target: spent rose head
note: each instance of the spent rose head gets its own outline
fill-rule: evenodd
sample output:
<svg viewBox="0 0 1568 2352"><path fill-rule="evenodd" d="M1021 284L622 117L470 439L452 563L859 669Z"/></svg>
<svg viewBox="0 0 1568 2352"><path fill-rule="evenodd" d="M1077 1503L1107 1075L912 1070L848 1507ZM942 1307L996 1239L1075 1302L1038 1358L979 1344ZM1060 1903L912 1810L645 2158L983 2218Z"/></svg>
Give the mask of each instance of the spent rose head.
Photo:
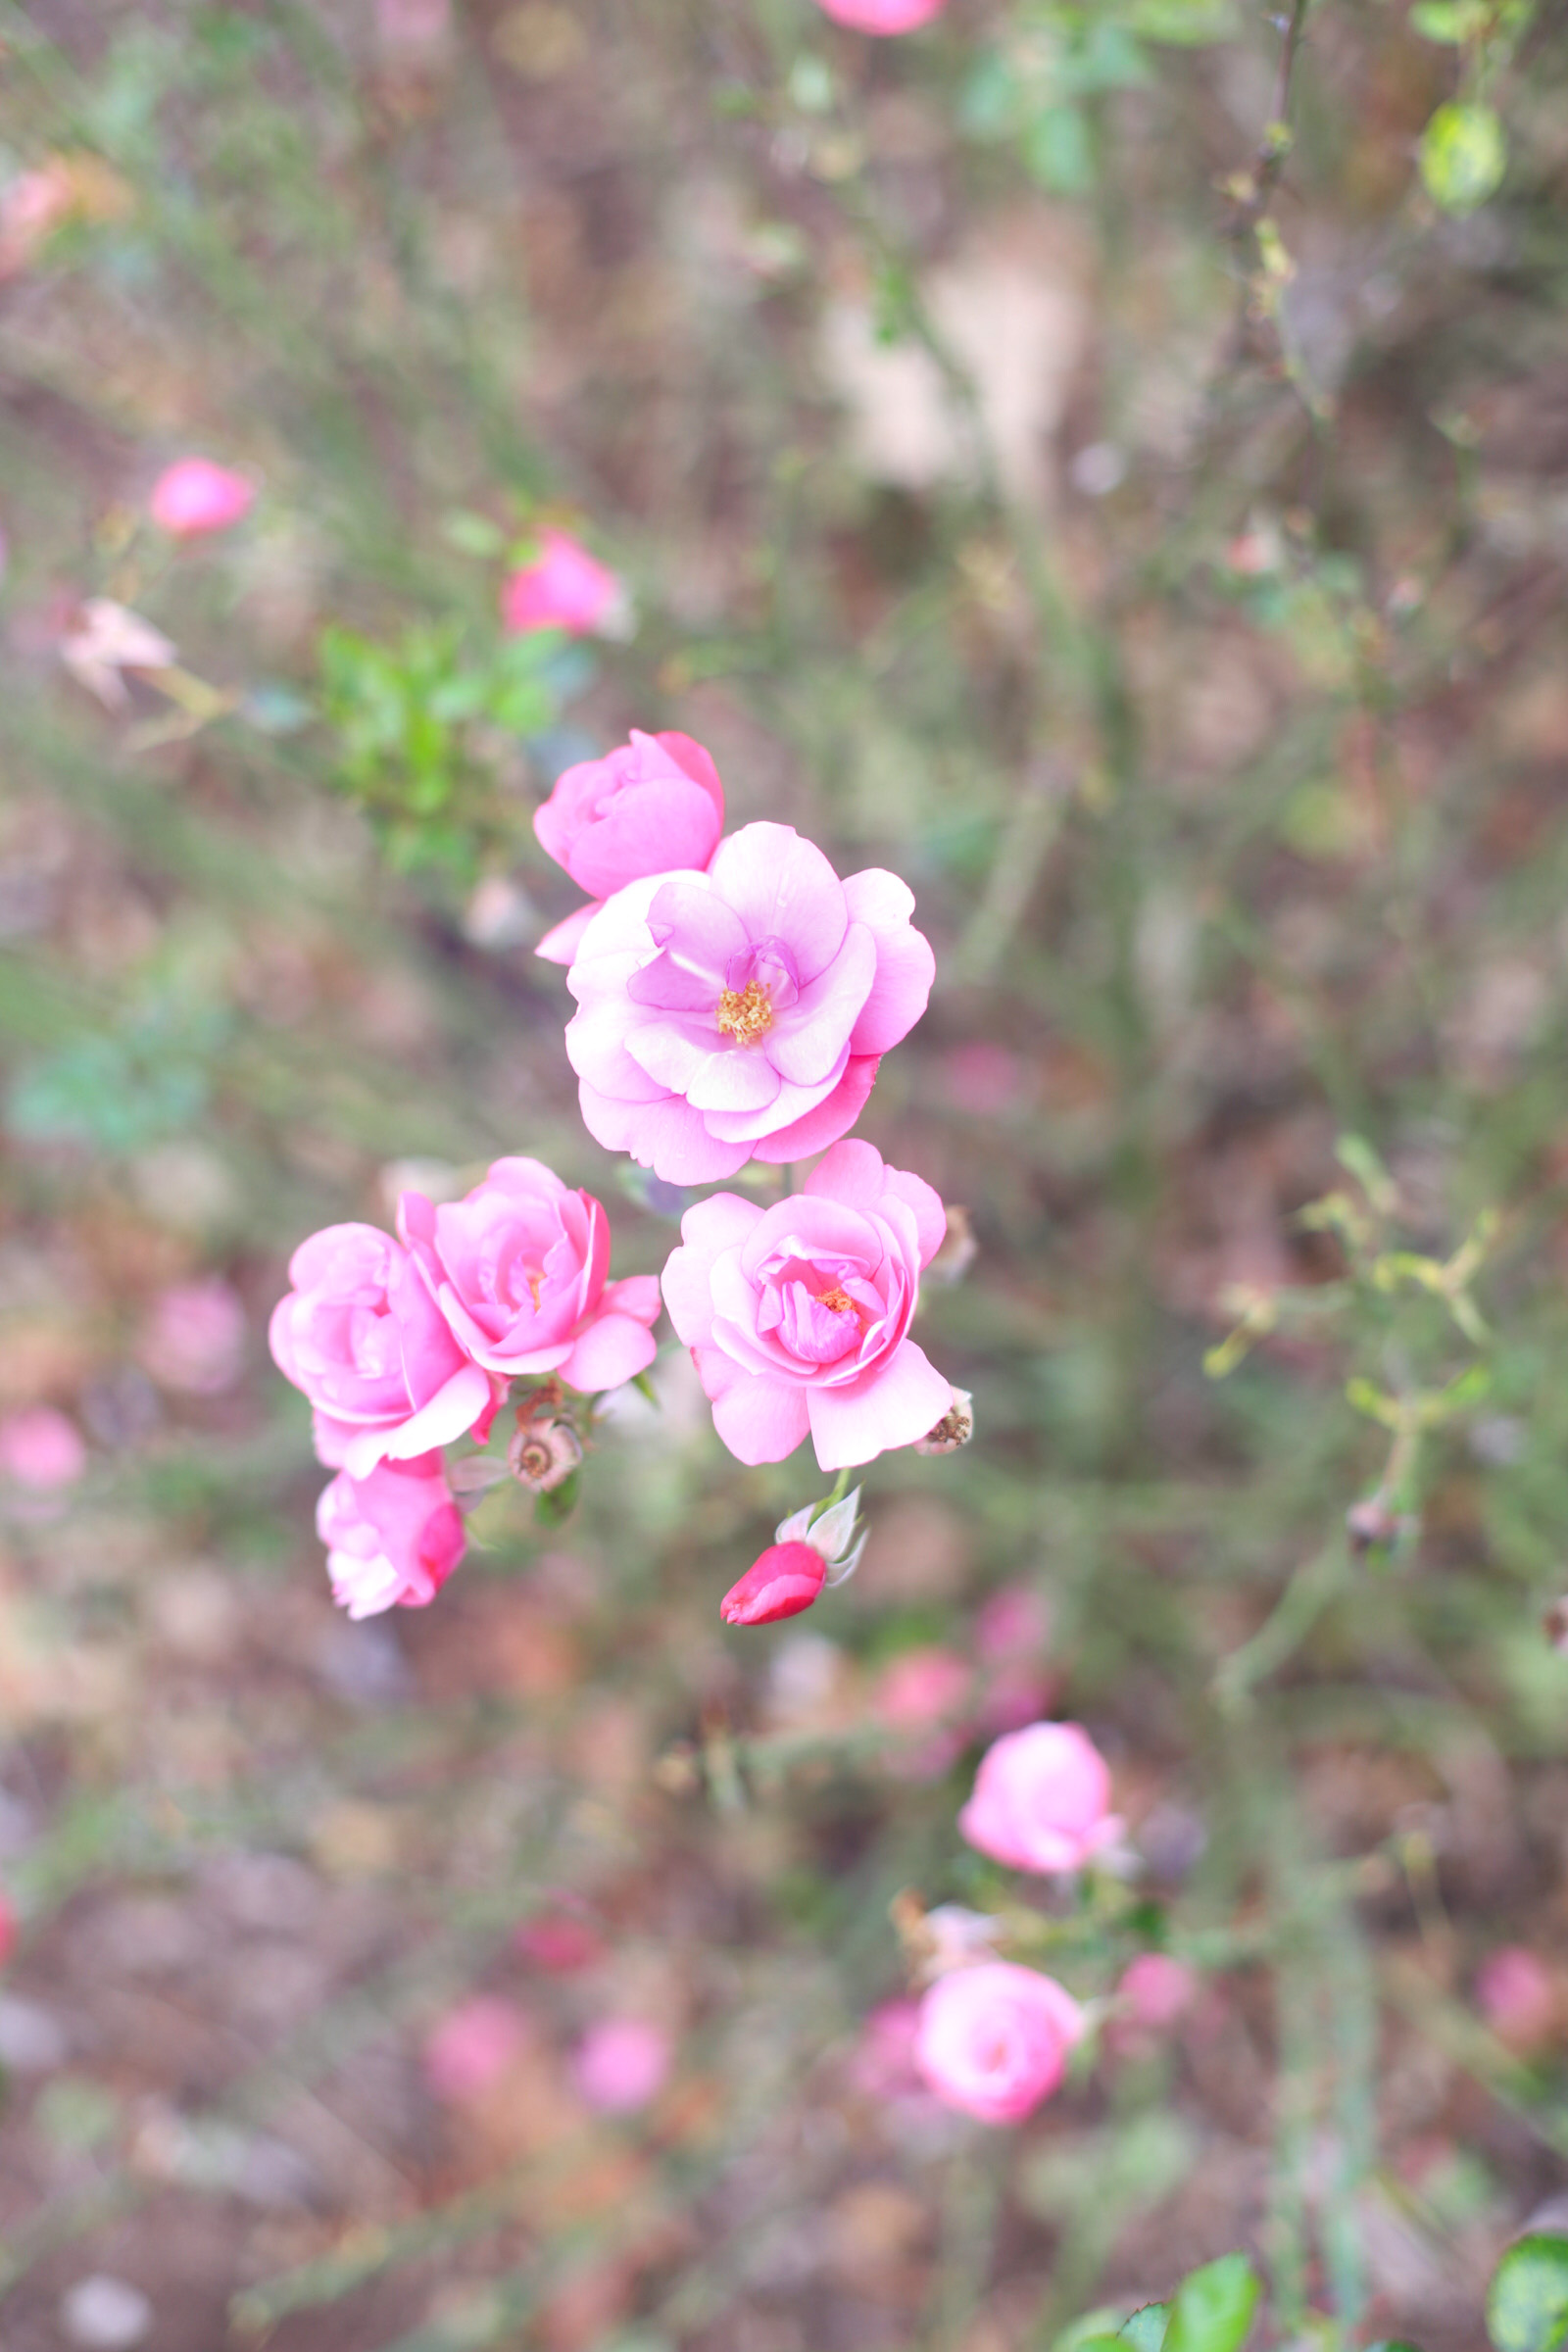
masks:
<svg viewBox="0 0 1568 2352"><path fill-rule="evenodd" d="M741 1462L753 1465L784 1459L809 1433L820 1468L838 1471L917 1440L948 1410L953 1389L908 1336L921 1269L940 1245L946 1223L939 1197L919 1177L886 1166L873 1146L852 1140L833 1147L807 1180L804 1190L765 1210L732 1194L717 1194L689 1209L662 1278L665 1302L679 1338L690 1348L720 1438Z"/></svg>
<svg viewBox="0 0 1568 2352"><path fill-rule="evenodd" d="M928 1987L921 2001L915 2047L915 2064L928 2086L943 2103L994 2126L1020 2122L1059 2085L1069 2052L1086 2029L1082 2008L1059 1984L1039 1972L1000 1960L944 1973Z"/></svg>
<svg viewBox="0 0 1568 2352"><path fill-rule="evenodd" d="M318 1504L317 1531L325 1547L334 1599L354 1620L380 1613L393 1606L427 1606L465 1554L465 1527L449 1487L441 1454L435 1450L410 1460L380 1460L360 1480L342 1471L323 1492Z"/></svg>
<svg viewBox="0 0 1568 2352"><path fill-rule="evenodd" d="M1109 1811L1110 1782L1107 1766L1088 1737L1076 1724L1042 1722L1003 1736L982 1758L970 1800L957 1817L960 1834L981 1852L1009 1866L1042 1874L1070 1872L1119 1840L1125 1824Z"/></svg>
<svg viewBox="0 0 1568 2352"><path fill-rule="evenodd" d="M605 757L566 767L534 816L534 830L542 847L595 902L575 911L546 935L535 951L543 959L569 965L600 902L638 879L682 868L705 870L723 833L723 788L710 754L690 737L671 731L651 735L633 729L629 742Z"/></svg>
<svg viewBox="0 0 1568 2352"><path fill-rule="evenodd" d="M614 630L628 608L622 580L569 533L548 524L536 533L537 552L532 560L511 572L502 586L501 618L508 633L520 634L558 628L577 637Z"/></svg>
<svg viewBox="0 0 1568 2352"><path fill-rule="evenodd" d="M192 456L174 462L158 477L149 496L148 511L157 526L177 538L197 537L226 528L244 518L256 501L256 484L245 475L201 457Z"/></svg>
<svg viewBox="0 0 1568 2352"><path fill-rule="evenodd" d="M851 1128L868 1098L881 1054L899 1042L924 1012L934 974L933 952L912 925L913 894L892 873L870 868L842 882L822 852L788 826L756 822L721 841L706 871L649 875L612 895L585 928L567 978L579 1008L564 1034L585 1126L608 1149L626 1152L665 1181L685 1185L723 1180L755 1157L775 1165L822 1152Z"/></svg>
<svg viewBox="0 0 1568 2352"><path fill-rule="evenodd" d="M544 1164L527 1156L497 1159L480 1184L459 1201L436 1205L416 1190L402 1195L398 1214L401 1237L449 1333L473 1363L502 1378L550 1373L582 1393L617 1388L653 1362L657 1349L651 1329L660 1311L659 1283L653 1275L608 1281L612 1233L603 1205L584 1191L568 1187Z"/></svg>

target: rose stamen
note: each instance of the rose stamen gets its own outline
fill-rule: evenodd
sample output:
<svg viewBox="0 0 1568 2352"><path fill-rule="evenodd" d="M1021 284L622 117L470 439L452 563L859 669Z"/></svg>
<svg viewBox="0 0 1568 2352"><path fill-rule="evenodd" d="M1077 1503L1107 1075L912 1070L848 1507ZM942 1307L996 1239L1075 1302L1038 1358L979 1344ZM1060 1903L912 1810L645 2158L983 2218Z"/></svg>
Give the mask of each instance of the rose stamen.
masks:
<svg viewBox="0 0 1568 2352"><path fill-rule="evenodd" d="M827 1292L818 1296L818 1302L834 1313L852 1313L857 1311L855 1302L841 1286L836 1286Z"/></svg>
<svg viewBox="0 0 1568 2352"><path fill-rule="evenodd" d="M719 1031L733 1035L739 1047L747 1048L756 1044L773 1025L773 1008L768 992L760 981L754 979L741 991L727 989L722 992L716 1009L716 1020Z"/></svg>

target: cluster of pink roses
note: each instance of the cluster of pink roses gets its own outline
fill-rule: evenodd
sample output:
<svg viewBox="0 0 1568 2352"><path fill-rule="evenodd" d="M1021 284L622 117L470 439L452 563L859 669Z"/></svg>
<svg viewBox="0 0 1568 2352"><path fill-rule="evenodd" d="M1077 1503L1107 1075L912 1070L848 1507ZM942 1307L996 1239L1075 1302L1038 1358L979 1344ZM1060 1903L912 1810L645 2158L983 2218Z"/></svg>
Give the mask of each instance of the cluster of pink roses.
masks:
<svg viewBox="0 0 1568 2352"><path fill-rule="evenodd" d="M564 1032L586 1127L597 1140L682 1187L732 1177L752 1158L778 1165L823 1153L802 1187L770 1206L722 1191L689 1207L662 1279L663 1303L694 1360L722 1441L747 1465L781 1461L809 1434L820 1468L841 1471L926 1439L956 1407L956 1393L909 1336L921 1273L945 1239L946 1211L932 1188L846 1135L868 1097L881 1059L924 1012L935 969L906 884L881 868L840 879L823 853L785 824L755 823L724 836L724 792L710 754L684 734L634 735L621 749L565 770L534 819L541 845L591 897L538 950L564 963L578 1009ZM466 1433L483 1442L513 1378L546 1374L585 1396L615 1388L651 1363L662 1284L649 1276L608 1283L609 1228L602 1205L530 1158L500 1159L466 1200L438 1207L412 1192L400 1201L397 1240L360 1224L331 1228L303 1244L270 1329L273 1359L313 1402L319 1458L341 1473L322 1497L318 1519L337 1595L355 1614L429 1600L462 1553L464 1534L439 1448ZM828 1562L800 1543L790 1609L808 1605ZM790 1613L769 1603L735 1620Z"/></svg>

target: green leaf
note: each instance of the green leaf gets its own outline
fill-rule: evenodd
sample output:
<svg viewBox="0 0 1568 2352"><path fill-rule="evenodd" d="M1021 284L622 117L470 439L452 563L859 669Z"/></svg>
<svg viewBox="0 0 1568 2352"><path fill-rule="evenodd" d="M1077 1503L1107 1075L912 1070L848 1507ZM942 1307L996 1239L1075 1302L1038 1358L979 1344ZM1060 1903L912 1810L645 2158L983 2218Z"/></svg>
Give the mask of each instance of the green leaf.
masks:
<svg viewBox="0 0 1568 2352"><path fill-rule="evenodd" d="M1568 2340L1568 2236L1543 2232L1520 2237L1504 2254L1494 2274L1487 2297L1486 2324L1495 2352L1557 2352Z"/></svg>
<svg viewBox="0 0 1568 2352"><path fill-rule="evenodd" d="M480 559L490 559L501 555L506 543L505 533L490 517L465 510L456 510L442 517L442 533L447 542L460 552Z"/></svg>
<svg viewBox="0 0 1568 2352"><path fill-rule="evenodd" d="M535 1520L539 1526L549 1529L557 1528L569 1518L579 1499L581 1471L573 1470L566 1480L550 1492L535 1496Z"/></svg>
<svg viewBox="0 0 1568 2352"><path fill-rule="evenodd" d="M1384 2339L1377 2340L1365 2348L1365 2352L1420 2352L1420 2348L1406 2339Z"/></svg>
<svg viewBox="0 0 1568 2352"><path fill-rule="evenodd" d="M1130 2315L1119 2330L1118 2342L1134 2347L1134 2352L1161 2352L1170 2314L1170 2306L1156 2302L1142 2307Z"/></svg>
<svg viewBox="0 0 1568 2352"><path fill-rule="evenodd" d="M1083 194L1094 182L1094 153L1086 119L1078 109L1067 104L1045 107L1032 121L1022 140L1022 158L1031 174L1050 192L1066 195Z"/></svg>
<svg viewBox="0 0 1568 2352"><path fill-rule="evenodd" d="M1189 2275L1176 2291L1160 2352L1239 2352L1249 2332L1261 2290L1259 2279L1245 2256L1238 2252L1221 2258Z"/></svg>
<svg viewBox="0 0 1568 2352"><path fill-rule="evenodd" d="M1429 194L1442 209L1460 218L1470 214L1494 194L1503 179L1507 161L1506 139L1497 115L1487 106L1452 102L1441 107L1429 122L1421 142L1419 159L1422 177Z"/></svg>
<svg viewBox="0 0 1568 2352"><path fill-rule="evenodd" d="M1487 0L1416 0L1409 17L1410 25L1422 36L1437 43L1459 45L1479 35L1487 26L1491 12Z"/></svg>
<svg viewBox="0 0 1568 2352"><path fill-rule="evenodd" d="M1141 38L1162 45L1185 46L1206 45L1235 37L1242 28L1238 15L1229 0L1137 0L1130 17L1131 27Z"/></svg>
<svg viewBox="0 0 1568 2352"><path fill-rule="evenodd" d="M1003 55L994 51L982 54L971 69L960 91L957 104L957 124L963 134L980 140L998 140L1007 135L1016 119L1019 102L1019 88L1010 65Z"/></svg>

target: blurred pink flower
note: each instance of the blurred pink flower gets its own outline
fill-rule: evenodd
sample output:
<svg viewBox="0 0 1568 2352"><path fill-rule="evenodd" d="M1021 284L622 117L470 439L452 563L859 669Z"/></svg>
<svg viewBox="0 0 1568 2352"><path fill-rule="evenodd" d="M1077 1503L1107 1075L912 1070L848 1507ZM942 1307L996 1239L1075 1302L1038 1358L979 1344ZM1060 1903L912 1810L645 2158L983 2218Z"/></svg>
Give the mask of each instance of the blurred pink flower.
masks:
<svg viewBox="0 0 1568 2352"><path fill-rule="evenodd" d="M593 899L546 935L535 952L547 960L569 965L600 902L630 883L651 874L707 867L723 830L723 789L710 754L691 738L671 731L651 736L633 729L629 742L604 758L566 767L533 819L541 846Z"/></svg>
<svg viewBox="0 0 1568 2352"><path fill-rule="evenodd" d="M914 2060L921 2006L910 1998L895 1998L880 2004L866 2016L860 2040L850 2062L850 2075L856 2088L868 2097L884 2099L906 2095L922 2087Z"/></svg>
<svg viewBox="0 0 1568 2352"><path fill-rule="evenodd" d="M503 583L501 609L503 627L512 634L558 628L577 637L614 629L627 610L626 590L618 576L590 554L573 536L548 524L537 531L538 554L532 562L511 572Z"/></svg>
<svg viewBox="0 0 1568 2352"><path fill-rule="evenodd" d="M980 1763L972 1796L957 1818L960 1834L981 1852L1010 1866L1041 1873L1073 1871L1120 1837L1124 1824L1108 1812L1110 1786L1106 1764L1079 1726L1069 1723L1039 1723L997 1740Z"/></svg>
<svg viewBox="0 0 1568 2352"><path fill-rule="evenodd" d="M243 1366L247 1320L239 1296L225 1280L215 1276L171 1287L156 1298L138 1352L142 1363L164 1387L198 1395L218 1395L235 1386Z"/></svg>
<svg viewBox="0 0 1568 2352"><path fill-rule="evenodd" d="M607 1281L612 1233L604 1207L586 1192L569 1188L540 1161L521 1156L498 1159L464 1200L435 1206L420 1192L404 1192L397 1211L400 1235L457 1345L466 1355L502 1379L550 1372L580 1393L598 1393L618 1387L653 1362L658 1349L651 1330L660 1313L660 1284L654 1275Z"/></svg>
<svg viewBox="0 0 1568 2352"><path fill-rule="evenodd" d="M1523 2050L1549 2038L1558 2018L1558 1993L1552 1975L1535 1952L1521 1945L1505 1945L1492 1952L1481 1966L1475 1981L1475 1998L1480 2011L1500 2039Z"/></svg>
<svg viewBox="0 0 1568 2352"><path fill-rule="evenodd" d="M817 0L823 12L836 22L857 30L878 36L896 35L918 28L939 16L947 0Z"/></svg>
<svg viewBox="0 0 1568 2352"><path fill-rule="evenodd" d="M318 1533L326 1549L334 1600L357 1620L395 1606L426 1606L462 1559L466 1542L464 1524L449 1488L441 1453L433 1450L413 1460L380 1461L361 1480L342 1471L320 1494L317 1515Z"/></svg>
<svg viewBox="0 0 1568 2352"><path fill-rule="evenodd" d="M17 1938L17 1921L15 1912L8 1897L0 1893L0 1968L4 1966L11 1957Z"/></svg>
<svg viewBox="0 0 1568 2352"><path fill-rule="evenodd" d="M173 643L131 611L112 599L97 597L83 602L73 625L59 638L59 658L70 673L109 710L122 710L130 700L123 676L125 670L163 671L177 662L177 650Z"/></svg>
<svg viewBox="0 0 1568 2352"><path fill-rule="evenodd" d="M244 475L198 456L179 459L161 473L149 494L148 509L153 520L165 531L178 538L193 537L227 528L245 516L257 497L256 485Z"/></svg>
<svg viewBox="0 0 1568 2352"><path fill-rule="evenodd" d="M578 1076L581 1115L597 1142L632 1156L671 1184L700 1184L724 1179L755 1157L776 1164L815 1154L849 1130L868 1098L881 1054L902 1039L925 1010L934 973L931 947L911 925L913 895L893 873L870 868L842 883L823 853L785 824L749 824L720 843L707 871L646 876L612 895L587 925L567 978L579 1009L565 1031L566 1052Z"/></svg>
<svg viewBox="0 0 1568 2352"><path fill-rule="evenodd" d="M922 1436L949 1406L953 1389L907 1335L917 1298L920 1269L940 1244L946 1219L938 1196L918 1176L887 1167L871 1145L850 1140L829 1151L799 1192L765 1210L732 1194L716 1194L689 1209L662 1279L676 1334L690 1348L720 1437L736 1458L750 1465L785 1459L809 1432L822 1470L861 1463Z"/></svg>
<svg viewBox="0 0 1568 2352"><path fill-rule="evenodd" d="M527 2020L512 2003L493 1995L477 1994L459 2004L441 2018L426 2037L422 2054L423 2072L433 2095L444 2103L462 2105L481 2097L505 2073L527 2039Z"/></svg>
<svg viewBox="0 0 1568 2352"><path fill-rule="evenodd" d="M719 1605L720 1616L729 1625L768 1624L800 1613L816 1601L826 1578L827 1563L820 1551L802 1541L768 1546L724 1596Z"/></svg>
<svg viewBox="0 0 1568 2352"><path fill-rule="evenodd" d="M975 1619L975 1647L980 1660L991 1665L1011 1665L1021 1656L1035 1655L1045 1648L1050 1635L1050 1612L1044 1596L1031 1585L1013 1584L997 1589L982 1604Z"/></svg>
<svg viewBox="0 0 1568 2352"><path fill-rule="evenodd" d="M485 1434L493 1418L500 1384L469 1358L449 1327L418 1269L399 1243L373 1227L353 1223L323 1229L300 1244L289 1264L290 1289L272 1313L269 1336L273 1361L315 1407L316 1444L319 1459L363 1479L379 1459L419 1456L472 1429Z"/></svg>
<svg viewBox="0 0 1568 2352"><path fill-rule="evenodd" d="M0 1475L36 1492L51 1492L74 1484L84 1473L87 1457L85 1446L76 1426L64 1414L49 1406L34 1406L5 1417L0 1423Z"/></svg>
<svg viewBox="0 0 1568 2352"><path fill-rule="evenodd" d="M997 1043L974 1041L950 1049L943 1056L941 1066L946 1091L956 1107L975 1117L989 1117L1017 1104L1024 1088L1025 1072L1016 1054Z"/></svg>
<svg viewBox="0 0 1568 2352"><path fill-rule="evenodd" d="M413 58L440 49L451 30L451 0L375 0L375 26L378 43L384 50Z"/></svg>
<svg viewBox="0 0 1568 2352"><path fill-rule="evenodd" d="M1055 1980L1011 1963L995 1961L943 1974L924 1993L920 2006L915 2061L925 2082L942 2102L993 2125L1020 2121L1056 2088L1063 2075L1067 2053L1083 2034L1085 2021L1080 2007Z"/></svg>
<svg viewBox="0 0 1568 2352"><path fill-rule="evenodd" d="M517 1925L513 1940L519 1955L552 1974L570 1974L594 1964L605 1954L603 1940L592 1925L566 1911L542 1913Z"/></svg>
<svg viewBox="0 0 1568 2352"><path fill-rule="evenodd" d="M1116 1998L1130 2024L1153 2032L1170 2028L1192 2005L1200 1987L1200 1980L1192 1968L1168 1955L1151 1952L1138 1955L1125 1970L1116 1990Z"/></svg>
<svg viewBox="0 0 1568 2352"><path fill-rule="evenodd" d="M974 1716L977 1729L990 1737L1021 1729L1040 1719L1053 1702L1059 1685L1059 1677L1024 1657L986 1671Z"/></svg>
<svg viewBox="0 0 1568 2352"><path fill-rule="evenodd" d="M936 1644L907 1649L892 1658L879 1675L870 1702L875 1719L889 1728L904 1731L922 1731L953 1720L962 1709L973 1686L973 1670L959 1655Z"/></svg>
<svg viewBox="0 0 1568 2352"><path fill-rule="evenodd" d="M671 2052L668 2038L658 2027L632 2018L607 2018L590 2027L573 2056L572 2073L578 2090L589 2105L604 2113L627 2113L648 2104L662 2086L669 2070Z"/></svg>

